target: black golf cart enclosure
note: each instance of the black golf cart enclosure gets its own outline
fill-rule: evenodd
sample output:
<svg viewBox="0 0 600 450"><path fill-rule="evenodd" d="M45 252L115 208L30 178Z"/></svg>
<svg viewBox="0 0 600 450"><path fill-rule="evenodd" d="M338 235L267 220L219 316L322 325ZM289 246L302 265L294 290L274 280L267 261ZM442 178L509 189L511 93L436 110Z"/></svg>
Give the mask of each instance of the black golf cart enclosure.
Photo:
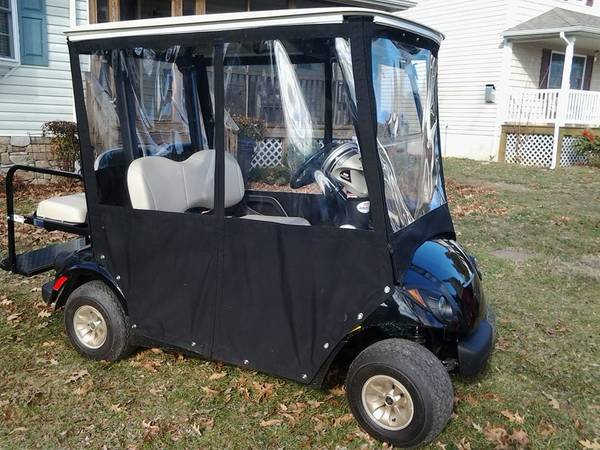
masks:
<svg viewBox="0 0 600 450"><path fill-rule="evenodd" d="M387 13L355 8L330 8L209 15L100 24L77 28L68 32L85 193L44 200L32 216L19 216L13 211L12 182L14 171L34 169L16 165L7 176L9 251L4 267L25 276L55 267L57 278L42 289L45 300L65 309L65 323L70 339L79 351L90 358L115 360L124 357L133 347L158 345L284 377L305 384L321 384L333 366L346 370L349 403L360 424L377 438L410 447L431 440L446 424L452 408L452 389L447 372L456 369L464 375L475 375L483 368L493 345L493 323L489 318L476 261L457 244L444 189L437 102L437 55L442 36L433 30ZM17 255L14 240L15 221L80 235L77 240Z"/></svg>

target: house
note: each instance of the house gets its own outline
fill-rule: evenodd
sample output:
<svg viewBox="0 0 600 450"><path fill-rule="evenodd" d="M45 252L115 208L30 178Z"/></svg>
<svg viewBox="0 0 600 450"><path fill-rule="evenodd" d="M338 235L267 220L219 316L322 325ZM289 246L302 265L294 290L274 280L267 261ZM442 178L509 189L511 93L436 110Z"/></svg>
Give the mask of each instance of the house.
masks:
<svg viewBox="0 0 600 450"><path fill-rule="evenodd" d="M329 7L338 5L361 6L389 11L402 10L416 5L415 0L88 0L0 0L0 171L13 164L30 164L45 167L54 165L48 151L48 139L42 136L42 123L53 120L75 121L69 65L69 58L64 31L70 27L80 24L184 15L297 8Z"/></svg>
<svg viewBox="0 0 600 450"><path fill-rule="evenodd" d="M41 125L48 120L73 120L73 100L68 52L63 32L72 25L87 23L87 2L83 0L1 0L0 5L0 165L5 166L15 162L48 166L47 141L41 138Z"/></svg>
<svg viewBox="0 0 600 450"><path fill-rule="evenodd" d="M600 0L579 0L421 0L417 6L399 14L440 30L446 37L439 54L439 100L443 154L485 160L497 159L547 167L570 165L579 161L573 150L573 140L585 127L600 128Z"/></svg>

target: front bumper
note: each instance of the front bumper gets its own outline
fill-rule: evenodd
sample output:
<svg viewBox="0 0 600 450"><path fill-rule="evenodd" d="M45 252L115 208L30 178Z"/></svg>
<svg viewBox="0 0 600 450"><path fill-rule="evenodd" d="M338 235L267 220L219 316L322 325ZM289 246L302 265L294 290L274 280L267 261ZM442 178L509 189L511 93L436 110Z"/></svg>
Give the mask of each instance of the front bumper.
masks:
<svg viewBox="0 0 600 450"><path fill-rule="evenodd" d="M494 345L496 332L495 317L492 311L488 307L488 312L485 319L482 320L476 330L468 336L458 342L458 363L459 373L464 376L469 377L477 375L485 366L491 354Z"/></svg>

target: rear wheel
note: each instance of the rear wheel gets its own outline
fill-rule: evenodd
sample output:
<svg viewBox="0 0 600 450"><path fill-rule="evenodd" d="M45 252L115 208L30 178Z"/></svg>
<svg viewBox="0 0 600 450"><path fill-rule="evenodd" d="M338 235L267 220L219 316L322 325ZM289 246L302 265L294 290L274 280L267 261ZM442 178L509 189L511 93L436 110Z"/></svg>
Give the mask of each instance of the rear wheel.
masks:
<svg viewBox="0 0 600 450"><path fill-rule="evenodd" d="M453 403L453 390L450 378L442 363L426 348L410 341L399 339L388 339L372 345L359 354L351 365L347 375L346 386L350 407L359 424L371 435L380 441L384 441L399 447L416 447L431 441L442 431L451 416Z"/></svg>
<svg viewBox="0 0 600 450"><path fill-rule="evenodd" d="M78 352L91 359L114 361L121 359L130 354L133 348L130 344L129 321L121 304L112 290L101 281L91 281L80 286L71 293L67 300L64 311L65 328L71 342Z"/></svg>

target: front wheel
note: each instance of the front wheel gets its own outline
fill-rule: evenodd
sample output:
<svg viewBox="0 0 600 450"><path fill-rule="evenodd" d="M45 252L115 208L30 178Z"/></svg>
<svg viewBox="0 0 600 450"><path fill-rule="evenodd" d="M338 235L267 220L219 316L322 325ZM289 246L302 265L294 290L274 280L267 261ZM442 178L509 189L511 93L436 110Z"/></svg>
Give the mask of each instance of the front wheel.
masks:
<svg viewBox="0 0 600 450"><path fill-rule="evenodd" d="M402 339L389 339L375 343L359 354L351 364L346 381L346 389L350 407L359 424L374 438L403 448L420 446L433 440L443 429L451 416L453 404L453 389L450 378L444 366L431 352L421 345Z"/></svg>

